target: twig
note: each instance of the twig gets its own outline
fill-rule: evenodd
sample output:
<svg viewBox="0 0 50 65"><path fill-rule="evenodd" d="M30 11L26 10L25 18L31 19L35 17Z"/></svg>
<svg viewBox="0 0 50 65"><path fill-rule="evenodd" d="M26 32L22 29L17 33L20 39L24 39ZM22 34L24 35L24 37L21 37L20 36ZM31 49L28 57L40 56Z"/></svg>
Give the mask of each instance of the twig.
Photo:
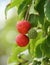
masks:
<svg viewBox="0 0 50 65"><path fill-rule="evenodd" d="M32 4L28 5L28 8L26 12L25 19L26 21L29 14L29 10L31 5Z"/></svg>

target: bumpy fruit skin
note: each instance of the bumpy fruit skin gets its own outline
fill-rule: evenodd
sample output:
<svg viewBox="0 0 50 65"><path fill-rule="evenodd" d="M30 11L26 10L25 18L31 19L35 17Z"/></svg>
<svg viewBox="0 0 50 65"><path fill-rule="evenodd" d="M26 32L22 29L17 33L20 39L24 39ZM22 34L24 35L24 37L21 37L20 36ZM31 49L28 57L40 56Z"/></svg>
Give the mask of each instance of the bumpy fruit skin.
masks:
<svg viewBox="0 0 50 65"><path fill-rule="evenodd" d="M20 34L16 37L16 42L18 46L23 47L24 47L29 43L29 39L26 35Z"/></svg>
<svg viewBox="0 0 50 65"><path fill-rule="evenodd" d="M20 21L19 21L16 26L16 27L19 32L20 33L24 34L28 33L28 32L31 27L30 23L28 21L24 20Z"/></svg>
<svg viewBox="0 0 50 65"><path fill-rule="evenodd" d="M31 39L35 39L37 36L37 31L33 28L31 28L28 33L28 37Z"/></svg>

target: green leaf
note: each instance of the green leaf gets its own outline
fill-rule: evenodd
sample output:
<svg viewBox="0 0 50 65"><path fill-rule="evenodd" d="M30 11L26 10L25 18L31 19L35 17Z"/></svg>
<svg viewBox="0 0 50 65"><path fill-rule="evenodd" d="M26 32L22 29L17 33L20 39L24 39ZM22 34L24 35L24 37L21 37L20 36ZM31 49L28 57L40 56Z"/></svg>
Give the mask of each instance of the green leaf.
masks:
<svg viewBox="0 0 50 65"><path fill-rule="evenodd" d="M7 19L7 12L12 8L16 6L19 7L19 6L22 2L24 0L15 0L13 1L6 6L5 11L5 15Z"/></svg>
<svg viewBox="0 0 50 65"><path fill-rule="evenodd" d="M7 20L7 11L13 7L15 5L11 5L11 3L10 3L6 6L5 11L5 17Z"/></svg>
<svg viewBox="0 0 50 65"><path fill-rule="evenodd" d="M32 27L36 27L38 24L38 16L36 15L31 14L29 18L29 21Z"/></svg>
<svg viewBox="0 0 50 65"><path fill-rule="evenodd" d="M34 5L35 7L39 4L40 0L36 0L34 1L35 3Z"/></svg>
<svg viewBox="0 0 50 65"><path fill-rule="evenodd" d="M32 0L32 2L29 12L29 14L34 14L38 15L38 12L35 10L34 5L34 0Z"/></svg>
<svg viewBox="0 0 50 65"><path fill-rule="evenodd" d="M41 65L41 62L40 62L36 60L34 60L32 65Z"/></svg>
<svg viewBox="0 0 50 65"><path fill-rule="evenodd" d="M12 54L9 59L8 62L9 63L16 62L17 61L18 62L19 61L18 57L18 53L19 54L27 49L28 46L24 47L20 48L22 47L15 47L15 49L13 49Z"/></svg>
<svg viewBox="0 0 50 65"><path fill-rule="evenodd" d="M50 35L48 35L47 40L47 44L49 48L50 46Z"/></svg>
<svg viewBox="0 0 50 65"><path fill-rule="evenodd" d="M42 52L40 48L40 46L44 41L46 38L42 38L44 37L40 38L39 41L38 39L35 45L34 52L34 56L38 58L42 57Z"/></svg>
<svg viewBox="0 0 50 65"><path fill-rule="evenodd" d="M24 0L20 5L18 9L18 14L19 14L24 10L26 9L28 5L31 1L29 0L25 1L27 0Z"/></svg>
<svg viewBox="0 0 50 65"><path fill-rule="evenodd" d="M36 6L36 9L39 13L39 21L43 26L44 22L44 6L45 0L40 0L39 4Z"/></svg>
<svg viewBox="0 0 50 65"><path fill-rule="evenodd" d="M43 56L45 56L49 58L50 58L50 47L48 47L46 40L45 40L41 46L41 51L42 49Z"/></svg>
<svg viewBox="0 0 50 65"><path fill-rule="evenodd" d="M37 41L35 45L34 52L34 56L38 57L42 57L43 54L40 48L41 44L43 43L46 38L47 37L42 37L38 40ZM37 54L37 52L38 52L38 53Z"/></svg>
<svg viewBox="0 0 50 65"><path fill-rule="evenodd" d="M33 55L34 57L34 50L36 42L36 39L32 40L34 39L30 39L29 46L30 44L30 48L28 49L32 57Z"/></svg>
<svg viewBox="0 0 50 65"><path fill-rule="evenodd" d="M48 27L50 26L50 22L46 21L45 20L44 26L44 30L47 35L48 32Z"/></svg>
<svg viewBox="0 0 50 65"><path fill-rule="evenodd" d="M49 22L50 20L50 13L49 15L50 11L50 0L47 0L45 4L44 10L45 14L46 17Z"/></svg>
<svg viewBox="0 0 50 65"><path fill-rule="evenodd" d="M34 57L34 51L37 45L42 43L43 42L45 38L42 38L42 32L39 32L37 38L35 39L30 39L29 46L29 48L28 49L30 54Z"/></svg>
<svg viewBox="0 0 50 65"><path fill-rule="evenodd" d="M42 37L36 41L36 46L43 43L46 38L47 37Z"/></svg>
<svg viewBox="0 0 50 65"><path fill-rule="evenodd" d="M42 65L50 65L49 57L48 59L47 57L42 60Z"/></svg>
<svg viewBox="0 0 50 65"><path fill-rule="evenodd" d="M50 63L44 61L43 60L42 65L50 65Z"/></svg>
<svg viewBox="0 0 50 65"><path fill-rule="evenodd" d="M24 0L21 4L18 9L18 14L19 14L24 10L27 5L26 6L26 1Z"/></svg>
<svg viewBox="0 0 50 65"><path fill-rule="evenodd" d="M40 48L40 43L35 49L35 57L37 58L41 58L42 56L42 52Z"/></svg>

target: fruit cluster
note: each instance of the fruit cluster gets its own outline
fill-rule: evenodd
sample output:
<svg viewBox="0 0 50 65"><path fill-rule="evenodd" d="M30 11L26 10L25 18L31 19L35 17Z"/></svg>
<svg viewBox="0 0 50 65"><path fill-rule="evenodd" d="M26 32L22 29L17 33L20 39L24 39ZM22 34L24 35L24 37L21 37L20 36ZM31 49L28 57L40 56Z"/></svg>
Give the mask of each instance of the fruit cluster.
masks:
<svg viewBox="0 0 50 65"><path fill-rule="evenodd" d="M16 37L16 42L18 46L23 47L26 46L29 43L29 39L35 39L37 37L37 31L34 28L31 28L31 25L30 22L27 21L25 20L19 21L16 26L17 29L20 34ZM28 36L26 36L25 34L28 34ZM31 28L31 29L30 28Z"/></svg>
<svg viewBox="0 0 50 65"><path fill-rule="evenodd" d="M24 34L27 34L31 27L30 23L28 21L24 20L21 21L19 21L16 26L17 29L20 34L18 36L17 34L16 41L17 45L21 47L22 47L26 46L29 42L29 37Z"/></svg>

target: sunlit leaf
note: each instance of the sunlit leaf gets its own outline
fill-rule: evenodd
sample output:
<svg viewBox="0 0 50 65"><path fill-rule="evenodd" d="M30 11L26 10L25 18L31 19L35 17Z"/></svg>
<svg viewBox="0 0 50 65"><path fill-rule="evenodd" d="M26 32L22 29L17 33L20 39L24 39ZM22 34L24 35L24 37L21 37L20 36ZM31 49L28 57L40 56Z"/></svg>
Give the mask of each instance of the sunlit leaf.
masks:
<svg viewBox="0 0 50 65"><path fill-rule="evenodd" d="M21 4L23 0L15 0L13 1L6 6L5 11L5 15L7 19L7 12L12 8L16 6L18 7L16 8L18 8L20 4Z"/></svg>
<svg viewBox="0 0 50 65"><path fill-rule="evenodd" d="M12 56L9 58L8 63L10 63L18 61L18 56L17 58L18 54L19 54L27 49L28 46L24 47L20 48L22 47L16 47L12 52Z"/></svg>
<svg viewBox="0 0 50 65"><path fill-rule="evenodd" d="M35 10L34 5L34 0L32 0L32 2L29 12L29 14L34 14L39 15L39 13Z"/></svg>

